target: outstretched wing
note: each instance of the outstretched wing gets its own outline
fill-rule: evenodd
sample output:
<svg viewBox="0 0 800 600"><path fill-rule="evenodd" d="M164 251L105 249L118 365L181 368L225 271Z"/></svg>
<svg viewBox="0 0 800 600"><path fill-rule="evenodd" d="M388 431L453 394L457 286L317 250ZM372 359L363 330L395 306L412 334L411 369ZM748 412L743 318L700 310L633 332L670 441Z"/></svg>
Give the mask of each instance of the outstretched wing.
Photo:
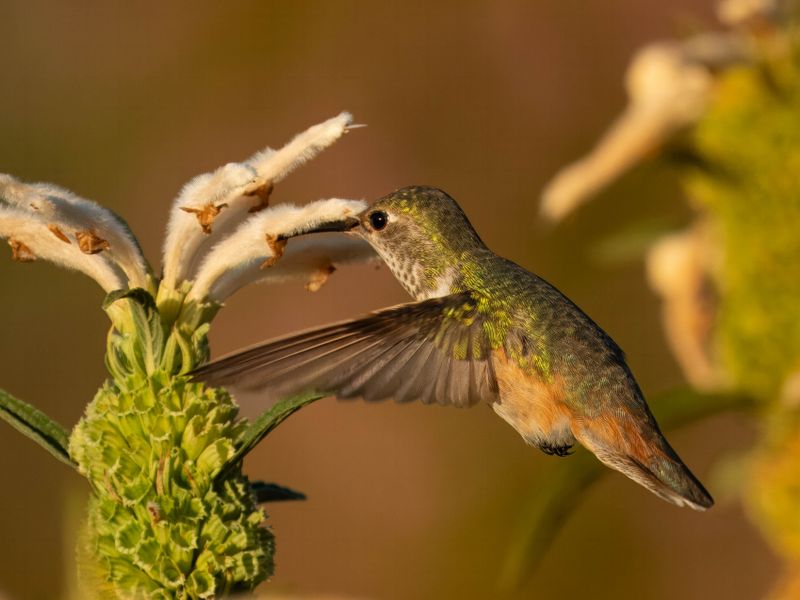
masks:
<svg viewBox="0 0 800 600"><path fill-rule="evenodd" d="M483 401L497 400L498 388L491 362L491 348L484 326L484 318L472 296L466 292L398 306L372 313L363 318L346 321L271 341L215 361L191 373L194 378L216 386L227 386L263 391L271 401L299 393L316 392L343 398L363 397L368 402L392 398L399 402L420 401L464 407Z"/></svg>

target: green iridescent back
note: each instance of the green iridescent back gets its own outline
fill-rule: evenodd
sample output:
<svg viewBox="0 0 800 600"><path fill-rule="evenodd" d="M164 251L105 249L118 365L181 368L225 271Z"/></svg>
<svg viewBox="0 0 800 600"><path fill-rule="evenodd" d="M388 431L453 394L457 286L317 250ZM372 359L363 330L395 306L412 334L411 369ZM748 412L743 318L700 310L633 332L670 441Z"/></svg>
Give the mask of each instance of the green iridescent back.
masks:
<svg viewBox="0 0 800 600"><path fill-rule="evenodd" d="M513 262L497 255L487 248L457 203L443 191L435 188L416 186L401 189L377 201L371 210L382 210L391 216L385 231L373 233L370 240L404 286L418 299L450 293L470 292L484 318L483 329L493 351L502 350L525 370L548 381L560 376L568 390L568 402L602 404L602 399L610 394L627 397L636 404L641 403L641 394L624 360L624 353L597 324L554 286ZM446 291L440 284L447 282Z"/></svg>

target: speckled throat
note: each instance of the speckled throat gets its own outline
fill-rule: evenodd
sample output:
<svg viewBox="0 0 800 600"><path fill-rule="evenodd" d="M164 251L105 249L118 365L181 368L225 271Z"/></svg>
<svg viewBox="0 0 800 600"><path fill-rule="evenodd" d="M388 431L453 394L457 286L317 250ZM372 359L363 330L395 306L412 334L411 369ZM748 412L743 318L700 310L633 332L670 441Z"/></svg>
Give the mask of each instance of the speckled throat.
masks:
<svg viewBox="0 0 800 600"><path fill-rule="evenodd" d="M378 253L397 279L410 295L419 300L447 295L461 288L457 284L460 279L457 269L451 266L445 267L425 266L429 261L421 261L412 255L399 252L393 252L386 248L378 248Z"/></svg>

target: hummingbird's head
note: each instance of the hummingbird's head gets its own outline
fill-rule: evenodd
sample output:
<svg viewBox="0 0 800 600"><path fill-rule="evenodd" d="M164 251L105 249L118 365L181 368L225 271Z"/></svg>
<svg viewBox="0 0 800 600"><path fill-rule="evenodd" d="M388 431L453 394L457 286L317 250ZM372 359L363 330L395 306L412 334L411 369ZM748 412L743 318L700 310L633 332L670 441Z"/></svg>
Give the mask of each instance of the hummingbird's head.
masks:
<svg viewBox="0 0 800 600"><path fill-rule="evenodd" d="M462 275L460 265L485 247L456 201L440 189L424 186L410 186L395 191L379 199L351 223L351 231L361 236L370 243L392 271L395 276L412 295L419 299L445 295L459 290Z"/></svg>

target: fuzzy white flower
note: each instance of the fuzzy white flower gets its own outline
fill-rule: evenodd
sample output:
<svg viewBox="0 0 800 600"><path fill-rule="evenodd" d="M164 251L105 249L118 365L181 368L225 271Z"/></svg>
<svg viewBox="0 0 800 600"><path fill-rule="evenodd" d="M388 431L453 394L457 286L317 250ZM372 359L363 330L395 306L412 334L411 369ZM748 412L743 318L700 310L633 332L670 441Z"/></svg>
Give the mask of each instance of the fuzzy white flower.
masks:
<svg viewBox="0 0 800 600"><path fill-rule="evenodd" d="M707 227L700 223L685 231L673 233L662 237L649 249L646 260L648 282L662 301L662 323L671 349L688 381L696 388L706 390L719 389L725 385L726 377L714 352L712 340L715 317L715 303L713 299L711 276L714 260L719 260L712 251L714 247Z"/></svg>
<svg viewBox="0 0 800 600"><path fill-rule="evenodd" d="M736 36L725 34L702 34L681 42L662 42L647 46L638 52L631 63L626 78L626 86L629 98L628 106L588 156L561 170L548 184L542 193L541 211L549 219L560 220L631 167L656 151L677 133L697 122L704 113L712 96L717 71L746 59L748 52L743 40Z"/></svg>
<svg viewBox="0 0 800 600"><path fill-rule="evenodd" d="M164 247L164 285L174 288L182 281L194 278L195 270L213 244L233 230L253 213L265 208L273 185L279 182L295 169L314 157L341 137L352 123L351 114L344 112L338 116L316 125L299 134L278 151L268 148L258 152L242 163L230 163L213 172L198 176L187 184L173 204Z"/></svg>
<svg viewBox="0 0 800 600"><path fill-rule="evenodd" d="M257 281L303 277L322 277L322 272L337 264L370 259L374 254L363 244L353 240L348 244L313 241L302 243L292 242L288 264L278 261L284 254L288 239L301 234L325 223L339 221L357 214L366 208L366 203L354 200L331 199L317 201L301 207L285 204L276 206L252 217L229 236L216 245L206 257L198 272L187 300L221 302L244 285ZM310 286L315 288L318 280Z"/></svg>
<svg viewBox="0 0 800 600"><path fill-rule="evenodd" d="M119 267L109 259L105 253L88 254L82 251L77 244L62 238L62 234L56 232L48 221L19 208L0 204L0 238L5 238L11 247L13 259L22 262L29 262L40 258L70 269L75 269L91 277L107 292L126 287L126 277Z"/></svg>
<svg viewBox="0 0 800 600"><path fill-rule="evenodd" d="M369 263L380 264L380 259L370 244L363 239L335 234L316 234L318 235L295 238L289 241L281 259L270 268L260 270L252 283L281 283L297 279L305 281L307 289L312 292L318 291L332 273L341 267L349 265Z"/></svg>
<svg viewBox="0 0 800 600"><path fill-rule="evenodd" d="M190 319L194 328L211 319L223 300L242 286L252 282L304 278L310 291L318 289L338 266L377 259L367 242L344 236L291 240L324 224L335 225L367 208L363 201L334 199L322 200L300 207L291 205L267 206L272 186L341 137L349 129L352 119L346 112L306 130L278 150L264 149L242 163L229 163L212 172L195 177L183 189L172 208L164 250L164 278L158 282L126 223L111 211L59 187L43 183L28 184L0 173L0 238L8 239L14 260L26 262L41 258L87 274L96 280L106 292L142 288L153 296L164 323L186 325L181 319Z"/></svg>
<svg viewBox="0 0 800 600"><path fill-rule="evenodd" d="M9 175L0 174L0 198L3 202L45 222L51 234L66 244L75 244L85 254L103 253L124 272L131 287L146 287L149 270L138 243L125 222L113 212L94 202L81 198L67 190L48 183L26 184Z"/></svg>

